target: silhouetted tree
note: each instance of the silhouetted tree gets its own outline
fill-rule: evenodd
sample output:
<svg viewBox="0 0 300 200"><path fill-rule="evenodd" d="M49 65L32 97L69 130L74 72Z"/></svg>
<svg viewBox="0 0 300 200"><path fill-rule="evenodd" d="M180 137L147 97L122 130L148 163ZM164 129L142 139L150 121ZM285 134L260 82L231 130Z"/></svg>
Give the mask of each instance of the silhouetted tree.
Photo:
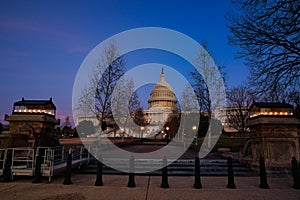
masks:
<svg viewBox="0 0 300 200"><path fill-rule="evenodd" d="M225 75L222 71L222 67L217 67L215 66L211 57L207 51L207 46L205 43L201 45L206 51L199 50L197 54L197 58L194 64L198 68L202 71L202 74L195 70L196 71L191 72L192 79L193 81L192 86L197 96L199 106L201 111L207 113L210 120L212 112L214 108L212 108L213 103L218 104L223 99L219 99L223 96L222 92L222 86L225 80ZM216 75L219 71L222 77L218 78ZM211 87L209 89L208 83Z"/></svg>
<svg viewBox="0 0 300 200"><path fill-rule="evenodd" d="M82 110L86 113L93 113L97 116L100 126L105 119L111 119L111 99L114 88L116 85L118 80L123 76L124 72L124 61L123 57L118 55L117 47L114 43L110 43L110 45L106 47L103 53L100 58L102 62L97 65L97 70L93 74L90 80L89 87L84 90L79 101L78 108Z"/></svg>
<svg viewBox="0 0 300 200"><path fill-rule="evenodd" d="M73 131L71 127L69 126L64 126L62 130L62 134L65 136L66 136L70 137L73 133Z"/></svg>
<svg viewBox="0 0 300 200"><path fill-rule="evenodd" d="M112 99L113 117L115 121L118 125L122 126L116 128L123 128L125 132L128 131L134 127L133 123L144 124L144 118L143 113L137 93L135 90L134 83L132 79L129 79L121 78L118 85L116 85L114 95L113 93Z"/></svg>
<svg viewBox="0 0 300 200"><path fill-rule="evenodd" d="M227 120L226 120L230 127L234 128L235 129L240 133L244 133L247 131L246 120L248 114L247 110L254 99L253 92L245 86L237 86L239 87L234 87L230 89L227 93L227 96L229 104L231 108L229 110L226 114L227 118Z"/></svg>
<svg viewBox="0 0 300 200"><path fill-rule="evenodd" d="M294 90L290 92L287 96L287 101L295 106L295 116L298 118L300 118L300 91L298 90Z"/></svg>
<svg viewBox="0 0 300 200"><path fill-rule="evenodd" d="M64 126L72 127L71 126L71 124L69 116L66 116Z"/></svg>
<svg viewBox="0 0 300 200"><path fill-rule="evenodd" d="M180 107L181 111L185 112L195 110L199 110L199 106L197 96L193 95L194 93L194 91L192 87L188 85L187 84L181 94L180 99Z"/></svg>
<svg viewBox="0 0 300 200"><path fill-rule="evenodd" d="M73 135L73 129L72 129L70 120L69 116L66 116L64 120L66 121L64 122L62 127L60 129L60 135L63 135L64 137L67 136L69 137Z"/></svg>
<svg viewBox="0 0 300 200"><path fill-rule="evenodd" d="M168 134L170 135L168 136L171 140L175 136L178 131L180 124L180 114L176 108L173 108L171 113L168 116L167 121L165 125L165 130L167 126L168 128L169 126Z"/></svg>
<svg viewBox="0 0 300 200"><path fill-rule="evenodd" d="M80 122L79 123L76 127L77 132L79 136L83 137L87 137L87 135L95 134L96 130L92 122L93 121L89 121L85 120Z"/></svg>
<svg viewBox="0 0 300 200"><path fill-rule="evenodd" d="M135 124L139 126L146 126L147 124L147 119L146 119L143 111L141 108L135 111L131 112L131 116Z"/></svg>
<svg viewBox="0 0 300 200"><path fill-rule="evenodd" d="M79 136L79 135L76 128L74 128L73 132L73 136L71 137L75 138L78 138Z"/></svg>
<svg viewBox="0 0 300 200"><path fill-rule="evenodd" d="M230 22L229 28L231 32L229 39L230 44L239 46L241 50L239 53L241 57L245 58L246 64L249 68L251 75L250 83L254 86L259 93L267 93L270 99L281 93L288 88L299 88L300 78L300 27L299 23L300 7L300 1L296 0L280 0L274 1L252 0L234 0L234 4L238 7L239 11L229 14L228 18Z"/></svg>
<svg viewBox="0 0 300 200"><path fill-rule="evenodd" d="M287 96L287 101L292 104L293 104L297 107L299 107L300 105L300 91L294 90L290 92Z"/></svg>
<svg viewBox="0 0 300 200"><path fill-rule="evenodd" d="M55 132L55 133L59 138L62 137L62 132L60 127L56 127Z"/></svg>

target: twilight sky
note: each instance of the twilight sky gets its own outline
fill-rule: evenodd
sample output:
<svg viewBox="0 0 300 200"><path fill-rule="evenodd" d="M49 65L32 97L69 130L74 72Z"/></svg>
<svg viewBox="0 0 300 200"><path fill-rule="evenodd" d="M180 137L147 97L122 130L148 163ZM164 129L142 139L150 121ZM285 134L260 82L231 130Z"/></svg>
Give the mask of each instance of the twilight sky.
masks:
<svg viewBox="0 0 300 200"><path fill-rule="evenodd" d="M225 13L234 9L228 0L216 1L161 1L157 0L147 1L134 0L130 1L113 0L98 2L100 1L24 1L0 0L0 7L0 122L5 123L3 114L11 114L13 102L17 101L24 97L28 99L48 99L52 96L57 108L57 117L62 119L72 115L72 88L77 71L87 54L99 43L113 35L129 29L152 26L172 29L184 33L200 43L206 41L216 63L225 67L225 72L227 76L227 85L231 86L238 85L245 81L248 74L247 68L243 64L243 60L235 58L238 48L228 45L227 37L230 31L225 27L228 23L225 18ZM129 57L128 65L133 65L154 62L164 62L169 56L161 52L141 51Z"/></svg>

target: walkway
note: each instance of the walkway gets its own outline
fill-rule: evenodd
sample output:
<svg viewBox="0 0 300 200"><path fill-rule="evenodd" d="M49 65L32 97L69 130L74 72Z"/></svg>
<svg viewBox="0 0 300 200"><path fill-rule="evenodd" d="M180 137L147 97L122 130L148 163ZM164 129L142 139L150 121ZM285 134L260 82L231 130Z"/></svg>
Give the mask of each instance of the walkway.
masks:
<svg viewBox="0 0 300 200"><path fill-rule="evenodd" d="M261 189L258 187L259 183L259 177L236 177L235 182L237 189L226 189L227 177L202 177L203 189L194 189L193 186L194 181L193 177L169 177L169 189L160 189L161 177L157 176L135 176L136 188L127 188L128 176L122 175L104 175L103 180L104 186L100 187L93 186L95 179L95 175L77 174L73 174L72 179L73 185L62 185L63 179L63 175L56 177L50 184L45 180L39 184L32 184L30 179L15 180L14 182L4 183L0 183L0 189L1 199L10 200L18 199L43 200L86 200L101 199L105 200L124 199L152 200L159 199L165 199L182 200L186 199L190 200L197 199L232 199L278 199L300 200L300 190L296 190L292 188L292 178L268 178L270 189Z"/></svg>

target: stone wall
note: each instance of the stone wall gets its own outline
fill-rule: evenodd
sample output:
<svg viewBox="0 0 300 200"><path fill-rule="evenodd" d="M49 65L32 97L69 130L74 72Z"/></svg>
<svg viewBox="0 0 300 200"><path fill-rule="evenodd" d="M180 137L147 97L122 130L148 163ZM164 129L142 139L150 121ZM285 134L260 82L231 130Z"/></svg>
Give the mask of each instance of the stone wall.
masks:
<svg viewBox="0 0 300 200"><path fill-rule="evenodd" d="M9 138L8 134L3 134L3 132L0 136L0 148L7 148L8 146L8 138Z"/></svg>
<svg viewBox="0 0 300 200"><path fill-rule="evenodd" d="M241 160L253 165L258 165L260 156L264 157L267 166L272 167L289 167L291 162L292 157L296 157L298 161L300 156L299 148L298 131L299 133L298 127L300 123L300 120L294 117L266 116L258 116L249 120L247 124L250 128L251 132L251 138L246 143L242 152Z"/></svg>
<svg viewBox="0 0 300 200"><path fill-rule="evenodd" d="M45 114L36 114L32 115L28 114L13 114L13 115L4 117L6 118L4 119L10 122L10 132L8 142L8 147L25 147L48 146L55 146L59 145L59 141L54 131L54 126L60 122L53 117Z"/></svg>
<svg viewBox="0 0 300 200"><path fill-rule="evenodd" d="M297 160L299 160L299 145L298 138L291 138L269 137L267 138L261 138L251 139L247 141L243 150L243 160L252 165L259 165L259 159L262 155L265 159L266 166L279 167L289 167L292 157L296 157Z"/></svg>

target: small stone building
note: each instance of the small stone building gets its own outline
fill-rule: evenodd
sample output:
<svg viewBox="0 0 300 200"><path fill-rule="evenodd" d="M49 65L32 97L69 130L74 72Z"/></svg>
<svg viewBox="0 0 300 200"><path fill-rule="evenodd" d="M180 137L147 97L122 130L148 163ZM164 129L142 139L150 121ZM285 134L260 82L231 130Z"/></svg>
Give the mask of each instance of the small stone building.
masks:
<svg viewBox="0 0 300 200"><path fill-rule="evenodd" d="M59 145L58 139L54 131L54 126L59 124L60 120L55 118L56 112L56 107L52 101L52 97L48 100L25 100L23 97L22 100L14 103L13 108L13 113L9 116L5 114L5 120L9 122L10 131L8 142L8 147L27 147L50 146L54 146Z"/></svg>
<svg viewBox="0 0 300 200"><path fill-rule="evenodd" d="M294 157L299 161L299 152L298 129L300 122L300 120L294 116L293 106L284 102L280 103L268 103L254 102L249 109L249 118L247 124L251 132L251 138L245 145L243 151L243 160L247 161L251 164L258 165L259 159L262 155L265 159L267 166L278 167L286 167L290 166L291 159Z"/></svg>

